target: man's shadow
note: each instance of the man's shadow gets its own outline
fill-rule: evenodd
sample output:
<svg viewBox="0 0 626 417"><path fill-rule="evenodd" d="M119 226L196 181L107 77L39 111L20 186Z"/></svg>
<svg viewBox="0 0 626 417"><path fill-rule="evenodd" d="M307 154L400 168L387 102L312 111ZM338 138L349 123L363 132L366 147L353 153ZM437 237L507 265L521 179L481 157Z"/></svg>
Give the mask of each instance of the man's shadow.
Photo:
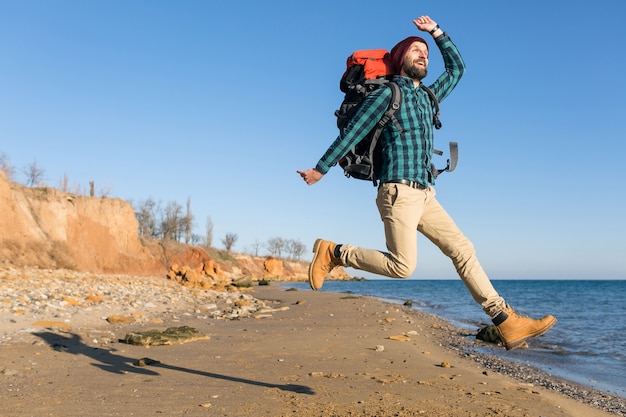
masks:
<svg viewBox="0 0 626 417"><path fill-rule="evenodd" d="M137 359L116 354L117 348L107 349L87 346L79 335L68 332L68 336L52 332L38 332L32 334L44 340L53 350L75 355L82 355L91 358L96 361L92 365L105 371L118 374L131 373L158 376L159 373L143 366L137 366ZM240 383L271 388L277 388L284 391L310 395L316 394L310 387L291 384L274 384L242 378L165 364L157 361L149 361L149 367L154 368L161 368Z"/></svg>

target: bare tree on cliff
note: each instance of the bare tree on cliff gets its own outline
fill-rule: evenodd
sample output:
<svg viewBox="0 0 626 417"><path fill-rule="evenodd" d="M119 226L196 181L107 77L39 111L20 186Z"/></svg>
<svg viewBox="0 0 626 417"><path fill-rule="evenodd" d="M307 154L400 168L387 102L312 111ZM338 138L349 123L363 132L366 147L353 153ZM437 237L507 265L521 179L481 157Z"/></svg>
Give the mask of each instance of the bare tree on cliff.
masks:
<svg viewBox="0 0 626 417"><path fill-rule="evenodd" d="M107 186L102 186L100 189L99 195L103 198L108 197L112 194L112 186L110 185L105 185Z"/></svg>
<svg viewBox="0 0 626 417"><path fill-rule="evenodd" d="M212 244L213 236L213 223L210 217L211 216L208 216L206 222L205 246L207 249L211 248Z"/></svg>
<svg viewBox="0 0 626 417"><path fill-rule="evenodd" d="M184 238L186 244L194 244L200 241L200 238L192 233L193 223L193 215L190 208L190 198L187 202L187 211L183 215L183 207L174 201L169 202L163 210L161 202L156 202L150 198L139 202L137 205L133 204L138 224L138 235L152 239L173 240L180 241Z"/></svg>
<svg viewBox="0 0 626 417"><path fill-rule="evenodd" d="M0 152L0 171L3 171L8 181L12 181L15 172L14 168L9 162L8 156L3 152Z"/></svg>
<svg viewBox="0 0 626 417"><path fill-rule="evenodd" d="M59 185L59 189L64 192L68 192L69 190L69 177L67 173L64 173L63 178L60 180Z"/></svg>
<svg viewBox="0 0 626 417"><path fill-rule="evenodd" d="M291 259L298 260L301 258L306 249L305 245L299 241L297 240L292 240L294 239L287 241L287 250L289 254Z"/></svg>
<svg viewBox="0 0 626 417"><path fill-rule="evenodd" d="M191 201L189 196L187 200L186 212L185 216L183 220L184 233L185 237L185 244L189 244L192 239L193 218L193 214L191 212Z"/></svg>
<svg viewBox="0 0 626 417"><path fill-rule="evenodd" d="M266 246L268 250L272 256L278 258L282 258L282 253L286 250L287 246L285 239L278 237L273 238L269 239Z"/></svg>
<svg viewBox="0 0 626 417"><path fill-rule="evenodd" d="M257 238L251 245L253 253L254 256L258 256L260 248L264 246L263 245Z"/></svg>
<svg viewBox="0 0 626 417"><path fill-rule="evenodd" d="M26 186L31 187L41 185L44 179L45 175L45 170L39 166L37 162L33 161L32 163L28 165L23 169L23 173L25 174L26 178Z"/></svg>
<svg viewBox="0 0 626 417"><path fill-rule="evenodd" d="M183 209L182 206L174 201L170 201L167 205L162 216L160 227L160 235L163 240L179 240L181 236L181 219L183 218L182 213Z"/></svg>
<svg viewBox="0 0 626 417"><path fill-rule="evenodd" d="M138 235L149 238L157 238L157 214L160 210L160 204L149 198L139 203L138 207L135 208L135 214L138 221Z"/></svg>
<svg viewBox="0 0 626 417"><path fill-rule="evenodd" d="M225 247L225 249L226 249L228 253L234 245L238 238L237 234L231 233L227 233L224 239L222 239L222 242Z"/></svg>

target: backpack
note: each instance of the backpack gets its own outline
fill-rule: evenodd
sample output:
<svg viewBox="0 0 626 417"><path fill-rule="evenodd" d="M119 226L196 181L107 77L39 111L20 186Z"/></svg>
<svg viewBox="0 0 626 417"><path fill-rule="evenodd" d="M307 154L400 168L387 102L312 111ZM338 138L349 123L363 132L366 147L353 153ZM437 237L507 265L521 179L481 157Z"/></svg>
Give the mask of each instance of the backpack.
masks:
<svg viewBox="0 0 626 417"><path fill-rule="evenodd" d="M392 73L388 50L382 49L362 50L356 51L348 57L345 71L340 81L340 89L345 95L340 107L335 113L338 129L343 129L350 121L367 95L384 85L390 88L392 94L389 107L374 128L354 147L342 158L338 162L343 169L346 177L372 181L374 186L377 186L380 163L380 147L377 141L386 124L392 121L402 131L394 116L401 106L402 98L402 93L398 85L390 80ZM434 178L444 171L453 171L456 166L458 151L457 142L450 142L450 154L453 161L448 160L447 168L437 169L432 164L431 171ZM419 86L427 92L433 106L433 124L436 129L440 129L441 125L438 99L432 91L423 84ZM442 155L442 151L434 150L435 154Z"/></svg>

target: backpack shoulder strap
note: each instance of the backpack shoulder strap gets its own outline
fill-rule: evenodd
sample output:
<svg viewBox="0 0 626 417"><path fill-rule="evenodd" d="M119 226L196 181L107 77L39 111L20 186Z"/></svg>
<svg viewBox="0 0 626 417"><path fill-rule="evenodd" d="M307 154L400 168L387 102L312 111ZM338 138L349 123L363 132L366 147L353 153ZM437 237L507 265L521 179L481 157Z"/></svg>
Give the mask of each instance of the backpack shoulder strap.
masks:
<svg viewBox="0 0 626 417"><path fill-rule="evenodd" d="M396 112L400 109L402 98L402 92L399 86L393 82L384 83L391 89L391 99L388 108L385 112L372 131L369 151L370 155L374 155L377 143L385 125L392 119L402 134L402 130L394 116ZM376 186L378 181L374 176L373 181L373 185Z"/></svg>
<svg viewBox="0 0 626 417"><path fill-rule="evenodd" d="M396 120L394 116L399 109L400 111L400 103L402 103L402 92L397 84L393 82L384 83L391 89L391 101L389 102L389 106L376 125L372 131L371 142L370 146L373 151L375 147L381 134L386 124L391 120Z"/></svg>
<svg viewBox="0 0 626 417"><path fill-rule="evenodd" d="M434 164L431 164L431 172L435 178L444 171L451 172L456 168L458 157L458 142L449 142L450 155L450 159L447 160L447 166L442 169L435 168ZM439 119L440 113L439 102L436 96L432 90L422 83L420 83L420 88L427 92L431 100L433 107L433 124L436 129L440 129L442 125ZM442 155L444 153L436 149L432 151L438 155Z"/></svg>
<svg viewBox="0 0 626 417"><path fill-rule="evenodd" d="M399 86L393 82L389 82L384 84L390 87L392 93L390 103L388 108L385 112L372 131L371 142L372 149L375 147L384 127L389 121L393 119L402 134L402 130L395 119L394 115L400 108L401 103L402 99L402 93Z"/></svg>
<svg viewBox="0 0 626 417"><path fill-rule="evenodd" d="M382 127L388 123L392 119L396 112L400 109L402 98L402 92L399 86L394 82L389 82L385 83L391 90L391 94L392 92L390 103L388 108L381 118L378 123L378 127Z"/></svg>
<svg viewBox="0 0 626 417"><path fill-rule="evenodd" d="M394 117L398 110L400 109L403 97L402 92L398 84L394 82L390 81L385 84L391 89L391 94L392 92L390 103L388 108L379 122L378 121L377 129L381 129L392 119L396 127L401 134L404 132L402 128L395 117Z"/></svg>
<svg viewBox="0 0 626 417"><path fill-rule="evenodd" d="M441 129L442 125L439 119L440 113L439 102L436 96L432 90L422 83L420 83L420 88L427 92L431 100L433 107L434 112L433 119L433 124L436 129Z"/></svg>
<svg viewBox="0 0 626 417"><path fill-rule="evenodd" d="M450 172L454 171L456 167L458 159L458 142L449 142L450 155L450 159L447 160L447 166L441 169L437 169L434 164L431 163L431 171L433 178L437 179L438 175L445 171ZM435 150L434 152L439 155L443 155L443 152Z"/></svg>

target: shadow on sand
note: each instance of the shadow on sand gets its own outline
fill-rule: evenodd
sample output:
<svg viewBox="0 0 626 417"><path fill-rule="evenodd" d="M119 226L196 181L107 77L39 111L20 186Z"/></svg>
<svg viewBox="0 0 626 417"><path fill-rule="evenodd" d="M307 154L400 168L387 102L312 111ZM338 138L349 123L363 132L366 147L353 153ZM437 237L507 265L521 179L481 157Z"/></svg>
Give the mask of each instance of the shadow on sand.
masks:
<svg viewBox="0 0 626 417"><path fill-rule="evenodd" d="M83 343L81 336L73 333L62 334L51 332L32 333L43 340L53 349L57 351L75 355L82 355L97 361L91 364L104 371L119 374L132 373L157 376L159 373L144 366L136 366L138 359L117 354L117 349L107 349L96 347L91 347ZM310 387L291 384L274 384L199 370L170 365L158 362L150 363L150 368L160 368L234 382L269 388L276 388L285 391L310 395L316 394Z"/></svg>

